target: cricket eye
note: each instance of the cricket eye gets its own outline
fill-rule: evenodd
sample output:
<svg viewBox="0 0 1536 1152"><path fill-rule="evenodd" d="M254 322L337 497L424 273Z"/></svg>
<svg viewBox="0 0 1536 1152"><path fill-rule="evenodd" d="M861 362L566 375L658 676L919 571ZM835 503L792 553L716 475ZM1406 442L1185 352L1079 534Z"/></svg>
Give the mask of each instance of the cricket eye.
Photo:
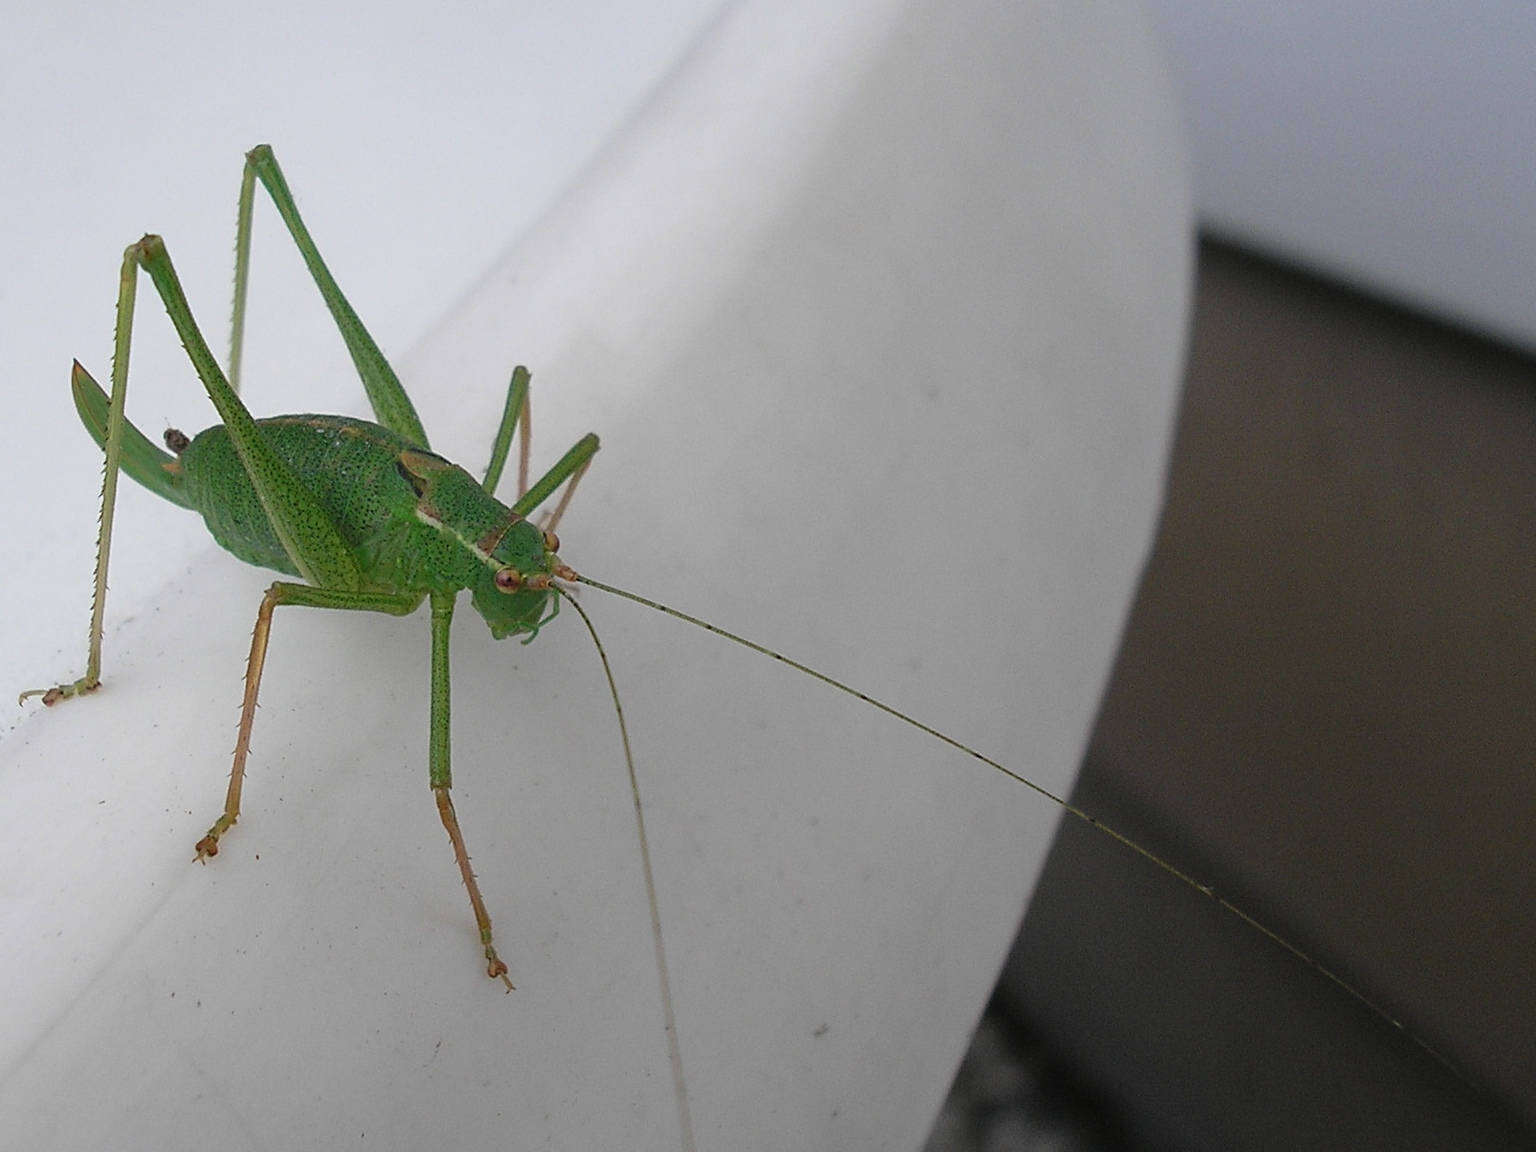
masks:
<svg viewBox="0 0 1536 1152"><path fill-rule="evenodd" d="M495 585L499 591L511 593L519 589L523 582L523 577L519 572L509 566L498 570L493 577Z"/></svg>
<svg viewBox="0 0 1536 1152"><path fill-rule="evenodd" d="M560 546L560 542L558 536L554 532L548 531L543 532L543 540L546 550L553 552L558 552Z"/></svg>

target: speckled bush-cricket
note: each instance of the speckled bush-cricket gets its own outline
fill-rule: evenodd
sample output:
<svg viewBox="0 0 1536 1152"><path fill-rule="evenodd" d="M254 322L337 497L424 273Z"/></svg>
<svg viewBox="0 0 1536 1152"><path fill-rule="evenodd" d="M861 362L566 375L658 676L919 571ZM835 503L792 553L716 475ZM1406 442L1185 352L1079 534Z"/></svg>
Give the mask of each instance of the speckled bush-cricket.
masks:
<svg viewBox="0 0 1536 1152"><path fill-rule="evenodd" d="M582 437L544 476L529 484L529 373L514 370L488 465L479 479L431 451L417 414L394 372L330 274L304 224L271 149L262 145L247 155L239 198L233 320L226 376L198 329L162 240L150 234L127 248L122 262L109 397L77 362L71 384L79 416L107 455L86 673L74 681L31 692L49 704L93 691L100 683L102 626L116 484L120 470L165 499L202 514L215 540L242 560L301 579L272 583L261 602L252 639L238 737L224 810L196 846L197 859L212 857L239 816L241 788L272 617L276 607L292 605L409 615L429 600L432 638L429 781L470 899L489 974L508 983L450 797L448 637L457 594L465 589L497 639L516 635L529 642L556 614L569 585L584 583L668 613L797 668L906 722L1037 791L1214 899L1221 899L1186 874L1058 797L973 749L825 675L715 626L579 574L561 560L555 531L574 489L599 447L596 435ZM377 423L341 416L299 414L255 420L238 396L253 206L258 181L271 197L335 320L367 392ZM125 419L125 396L139 271L147 272L222 422L192 438L169 434L164 452ZM519 439L518 496L509 507L493 497L516 435ZM657 903L636 789L642 858L659 961L663 960ZM1222 904L1316 968L1312 959L1222 899ZM675 1068L677 1061L664 962L659 965ZM542 523L530 518L562 492ZM1360 993L1322 970L1358 999Z"/></svg>

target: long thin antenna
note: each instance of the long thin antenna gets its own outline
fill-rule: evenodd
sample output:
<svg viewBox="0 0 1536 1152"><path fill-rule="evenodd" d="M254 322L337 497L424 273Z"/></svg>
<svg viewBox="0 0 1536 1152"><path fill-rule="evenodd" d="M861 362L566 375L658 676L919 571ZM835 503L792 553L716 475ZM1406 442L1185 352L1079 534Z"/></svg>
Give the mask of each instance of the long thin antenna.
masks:
<svg viewBox="0 0 1536 1152"><path fill-rule="evenodd" d="M674 1085L675 1098L684 1152L697 1152L695 1142L668 972L657 891L654 880L638 780L625 719L608 657L589 616L571 594L557 585L551 585L575 610L582 620L598 652L616 713L633 800L644 882L648 898L664 1025Z"/></svg>
<svg viewBox="0 0 1536 1152"><path fill-rule="evenodd" d="M1297 945L1216 892L1213 886L1203 882L1076 805L964 743L828 675L751 640L689 614L637 594L567 570L560 576L633 602L702 629L786 665L890 715L990 767L1053 802L1075 818L1105 834L1191 888L1204 895L1322 975L1381 1020L1392 1026L1465 1083L1474 1083L1460 1066L1412 1031L1369 996Z"/></svg>

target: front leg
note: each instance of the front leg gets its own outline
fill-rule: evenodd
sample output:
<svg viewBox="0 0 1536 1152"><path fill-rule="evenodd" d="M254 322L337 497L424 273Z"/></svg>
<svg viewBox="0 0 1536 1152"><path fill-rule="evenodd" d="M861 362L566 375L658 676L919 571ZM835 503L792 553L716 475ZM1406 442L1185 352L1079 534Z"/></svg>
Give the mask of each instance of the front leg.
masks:
<svg viewBox="0 0 1536 1152"><path fill-rule="evenodd" d="M449 638L454 601L454 594L433 592L431 596L432 618L431 697L429 747L429 782L435 796L440 816L450 838L478 927L490 978L501 978L510 992L513 988L505 963L501 961L494 947L491 922L472 870L451 798Z"/></svg>

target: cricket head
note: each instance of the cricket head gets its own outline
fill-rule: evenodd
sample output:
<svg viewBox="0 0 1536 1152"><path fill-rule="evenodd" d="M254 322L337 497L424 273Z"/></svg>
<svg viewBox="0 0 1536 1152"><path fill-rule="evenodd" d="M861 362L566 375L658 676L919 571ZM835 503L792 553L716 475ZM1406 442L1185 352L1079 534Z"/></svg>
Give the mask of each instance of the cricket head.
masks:
<svg viewBox="0 0 1536 1152"><path fill-rule="evenodd" d="M471 589L473 605L484 619L496 640L512 635L525 635L525 643L532 640L542 625L555 615L558 607L558 596L551 581L568 570L557 555L559 541L555 535L519 518L510 522L500 539L488 551L493 563L486 565L483 576Z"/></svg>

